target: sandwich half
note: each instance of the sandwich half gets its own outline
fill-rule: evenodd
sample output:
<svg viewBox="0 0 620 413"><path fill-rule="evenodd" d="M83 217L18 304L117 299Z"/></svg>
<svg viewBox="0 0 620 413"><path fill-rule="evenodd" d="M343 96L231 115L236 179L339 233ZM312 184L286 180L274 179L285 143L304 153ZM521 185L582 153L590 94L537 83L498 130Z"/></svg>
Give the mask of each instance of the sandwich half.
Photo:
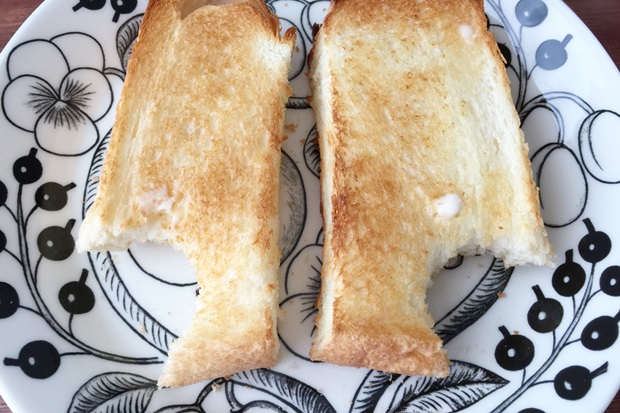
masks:
<svg viewBox="0 0 620 413"><path fill-rule="evenodd" d="M287 78L295 36L294 30L289 30L281 38L278 18L271 14L262 0L231 1L209 0L150 0L129 65L96 199L81 225L77 242L78 251L125 250L134 242L166 242L183 251L195 269L200 289L195 316L188 329L172 343L159 385L163 387L176 387L231 374L242 370L275 365L278 348L276 327L279 255L278 195L284 106L290 94Z"/></svg>
<svg viewBox="0 0 620 413"><path fill-rule="evenodd" d="M552 252L540 214L537 188L534 184L528 154L512 99L502 57L491 33L487 29L482 0L333 0L328 15L317 33L310 59L310 73L321 157L321 193L325 235L321 287L316 320L317 330L310 358L342 365L361 366L402 374L447 376L449 361L437 335L424 297L432 275L450 258L460 254L490 253L502 258L506 265L551 264Z"/></svg>

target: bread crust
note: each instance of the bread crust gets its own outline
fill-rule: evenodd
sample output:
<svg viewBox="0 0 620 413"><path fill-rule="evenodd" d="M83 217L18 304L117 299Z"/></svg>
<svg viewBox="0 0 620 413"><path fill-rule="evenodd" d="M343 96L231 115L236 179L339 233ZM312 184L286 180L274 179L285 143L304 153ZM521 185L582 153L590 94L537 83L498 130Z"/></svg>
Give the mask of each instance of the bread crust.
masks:
<svg viewBox="0 0 620 413"><path fill-rule="evenodd" d="M552 252L541 217L536 189L501 55L491 33L487 32L482 0L391 0L334 0L315 40L309 63L321 158L321 199L325 233L321 293L318 301L317 334L310 353L312 359L405 374L446 376L449 362L440 340L432 331L433 324L424 299L432 275L453 255L491 252L504 259L506 264L551 264ZM438 205L446 199L455 201L457 212L448 216Z"/></svg>
<svg viewBox="0 0 620 413"><path fill-rule="evenodd" d="M97 197L81 226L77 244L79 250L123 250L133 242L168 242L185 253L195 269L200 289L195 317L188 329L173 343L158 386L177 387L250 369L275 365L278 348L276 328L279 255L278 238L279 226L278 207L279 179L284 108L290 93L287 77L296 33L290 29L281 38L278 18L270 13L263 1L223 2L182 0L150 0L129 64Z"/></svg>

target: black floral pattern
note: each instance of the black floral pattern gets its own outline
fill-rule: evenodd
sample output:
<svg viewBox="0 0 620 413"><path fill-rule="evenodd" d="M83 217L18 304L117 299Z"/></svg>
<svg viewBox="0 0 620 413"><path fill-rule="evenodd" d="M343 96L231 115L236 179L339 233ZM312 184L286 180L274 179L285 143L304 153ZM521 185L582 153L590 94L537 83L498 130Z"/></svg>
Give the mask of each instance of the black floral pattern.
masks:
<svg viewBox="0 0 620 413"><path fill-rule="evenodd" d="M612 222L597 215L595 209L620 183L620 165L615 159L617 145L611 133L620 127L618 108L600 107L572 92L572 88L545 90L544 73L558 74L578 63L577 45L581 33L561 27L551 35L542 27L554 17L553 0L487 0L488 26L494 32L512 84L515 102L529 146L534 176L540 188L543 219L564 256L556 269L541 270L535 279L503 266L502 260L458 257L446 265L445 276L474 279L448 304L435 308L436 331L454 357L448 378L412 377L362 369L353 371L310 361L308 354L314 331L315 302L319 292L323 241L318 204L320 165L316 129L308 102L307 55L312 45L312 26L321 22L330 4L325 0L267 0L268 7L281 16L282 31L296 26L298 36L289 77L293 90L286 122L291 136L283 147L281 205L281 313L278 332L283 347L280 364L273 370L259 369L195 385L168 399L165 390L158 390L155 382L171 342L180 334L172 318L148 299L152 292L190 302L195 293L195 280L170 275L179 263L162 264L136 247L124 253L96 253L80 256L74 251L76 229L94 200L111 132L110 111L118 99L118 85L124 78L146 2L133 0L79 0L66 10L73 20L102 14L108 27L105 37L89 34L89 28L24 39L6 52L5 80L2 86L2 144L6 146L5 162L0 165L0 298L0 330L17 345L0 340L3 374L19 374L34 383L64 377L70 401L60 409L69 412L256 412L418 412L493 411L543 412L553 403L530 396L543 387L548 395L581 411L590 408L593 389L604 388L619 336L620 254L616 245L618 233ZM105 337L84 326L104 321L114 323L114 331ZM458 351L469 344L487 349L488 357ZM511 302L508 319L496 313ZM525 292L513 297L509 291L525 286ZM565 358L571 351L584 357ZM138 284L148 284L148 295Z"/></svg>
<svg viewBox="0 0 620 413"><path fill-rule="evenodd" d="M85 33L66 33L47 40L40 39L24 42L10 51L7 61L7 70L10 82L4 89L2 96L2 107L5 117L15 126L25 131L33 133L36 143L41 149L57 155L72 156L80 156L91 150L99 140L99 131L95 123L105 116L111 108L113 99L112 89L105 75L105 62L101 46L97 40ZM14 61L29 60L34 61L32 66L19 65ZM46 61L38 61L42 55ZM62 146L57 145L60 138ZM87 50L91 53L80 53Z"/></svg>

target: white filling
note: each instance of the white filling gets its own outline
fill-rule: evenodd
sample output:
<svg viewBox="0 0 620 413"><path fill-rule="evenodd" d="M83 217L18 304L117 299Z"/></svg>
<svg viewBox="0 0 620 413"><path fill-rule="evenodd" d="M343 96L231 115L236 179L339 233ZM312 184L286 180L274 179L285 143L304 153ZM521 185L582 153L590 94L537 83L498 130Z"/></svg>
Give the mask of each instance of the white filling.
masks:
<svg viewBox="0 0 620 413"><path fill-rule="evenodd" d="M137 197L137 206L143 211L148 214L155 213L162 211L169 211L173 205L174 199L168 196L168 190L163 186L144 193Z"/></svg>
<svg viewBox="0 0 620 413"><path fill-rule="evenodd" d="M468 44L472 44L474 40L475 37L473 29L470 25L464 24L463 24L459 26L459 32L462 38L466 39L465 40Z"/></svg>
<svg viewBox="0 0 620 413"><path fill-rule="evenodd" d="M443 196L433 201L433 203L436 213L440 216L445 218L449 218L453 217L460 211L464 204L458 194L452 193Z"/></svg>

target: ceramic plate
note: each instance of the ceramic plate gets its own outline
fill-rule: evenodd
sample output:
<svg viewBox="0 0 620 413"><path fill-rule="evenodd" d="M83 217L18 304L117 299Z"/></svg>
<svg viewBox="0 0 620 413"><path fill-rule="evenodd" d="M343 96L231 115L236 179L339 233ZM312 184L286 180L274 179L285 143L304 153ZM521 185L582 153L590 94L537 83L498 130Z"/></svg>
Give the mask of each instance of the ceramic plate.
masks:
<svg viewBox="0 0 620 413"><path fill-rule="evenodd" d="M0 391L15 413L54 412L477 412L603 412L619 388L620 252L620 162L616 159L620 150L620 74L596 40L580 21L558 0L487 0L488 23L502 50L529 147L535 179L540 188L542 213L557 254L557 268L505 268L491 255L452 260L436 278L427 298L452 362L450 377L443 379L411 377L311 362L308 358L321 263L322 237L319 210L319 167L314 120L306 98L310 92L305 71L313 24L321 22L328 8L328 1L284 0L269 1L269 7L281 17L282 28L297 27L298 37L290 78L294 91L287 108L286 128L289 138L283 149L281 202L282 215L279 337L282 345L276 369L251 371L177 390L157 390L156 382L170 344L191 320L196 291L194 276L183 256L164 246L136 245L125 253L77 254L73 241L86 210L92 204L110 135L115 108L146 1L129 0L48 0L37 10L3 51L0 60L0 160Z"/></svg>

